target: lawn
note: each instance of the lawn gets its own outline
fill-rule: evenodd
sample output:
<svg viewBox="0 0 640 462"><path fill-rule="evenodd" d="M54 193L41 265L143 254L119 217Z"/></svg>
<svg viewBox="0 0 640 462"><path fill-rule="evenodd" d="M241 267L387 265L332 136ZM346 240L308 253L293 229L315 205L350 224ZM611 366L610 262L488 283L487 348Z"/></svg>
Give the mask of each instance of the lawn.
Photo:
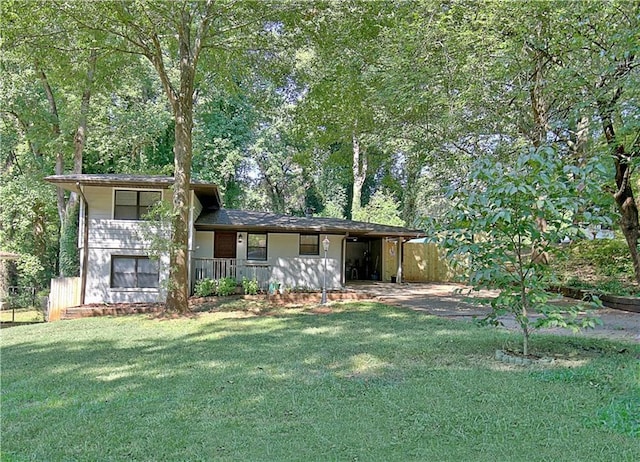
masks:
<svg viewBox="0 0 640 462"><path fill-rule="evenodd" d="M44 322L44 317L43 312L34 308L18 308L14 310L10 309L6 309L0 310L0 322L32 323L37 322Z"/></svg>
<svg viewBox="0 0 640 462"><path fill-rule="evenodd" d="M160 319L142 315L113 318L93 318L3 329L1 342L2 460L171 461L175 460L284 461L406 461L410 460L493 461L633 461L640 460L640 345L572 337L534 336L531 346L539 353L555 353L555 364L524 367L504 364L493 360L496 349L520 344L517 335L494 328L479 328L468 322L442 319L374 303L336 304L328 314L302 308L255 314L238 311L200 313L186 318Z"/></svg>

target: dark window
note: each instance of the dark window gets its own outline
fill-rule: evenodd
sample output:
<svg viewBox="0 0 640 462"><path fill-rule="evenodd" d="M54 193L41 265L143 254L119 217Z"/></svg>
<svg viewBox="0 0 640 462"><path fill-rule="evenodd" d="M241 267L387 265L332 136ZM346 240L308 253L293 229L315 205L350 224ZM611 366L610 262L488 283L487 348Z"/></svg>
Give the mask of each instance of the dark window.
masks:
<svg viewBox="0 0 640 462"><path fill-rule="evenodd" d="M301 234L299 242L299 255L319 255L319 235L307 235Z"/></svg>
<svg viewBox="0 0 640 462"><path fill-rule="evenodd" d="M140 220L144 215L148 213L153 206L161 200L161 192L157 191L143 191L121 190L115 190L115 198L114 219L131 220Z"/></svg>
<svg viewBox="0 0 640 462"><path fill-rule="evenodd" d="M267 234L255 234L249 233L247 239L247 260L267 260Z"/></svg>
<svg viewBox="0 0 640 462"><path fill-rule="evenodd" d="M157 262L147 257L127 256L112 256L111 267L111 288L155 288L159 287L159 271Z"/></svg>

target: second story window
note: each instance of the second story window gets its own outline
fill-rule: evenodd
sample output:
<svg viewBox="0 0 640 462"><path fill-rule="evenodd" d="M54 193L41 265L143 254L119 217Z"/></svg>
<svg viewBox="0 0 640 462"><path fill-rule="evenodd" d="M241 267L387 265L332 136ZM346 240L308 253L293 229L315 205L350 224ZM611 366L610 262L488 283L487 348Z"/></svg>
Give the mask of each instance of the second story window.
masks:
<svg viewBox="0 0 640 462"><path fill-rule="evenodd" d="M145 191L123 190L116 190L115 193L114 219L129 220L139 220L143 218L156 203L160 202L161 198L161 191Z"/></svg>

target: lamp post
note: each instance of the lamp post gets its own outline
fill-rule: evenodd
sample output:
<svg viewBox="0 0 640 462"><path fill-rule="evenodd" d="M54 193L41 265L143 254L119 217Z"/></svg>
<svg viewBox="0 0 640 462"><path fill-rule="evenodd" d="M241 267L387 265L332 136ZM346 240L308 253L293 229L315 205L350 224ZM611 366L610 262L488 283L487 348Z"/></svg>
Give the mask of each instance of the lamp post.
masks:
<svg viewBox="0 0 640 462"><path fill-rule="evenodd" d="M323 284L321 302L323 305L327 303L326 285L327 263L327 254L329 247L330 241L326 235L325 238L322 242L323 247L324 251L324 263Z"/></svg>

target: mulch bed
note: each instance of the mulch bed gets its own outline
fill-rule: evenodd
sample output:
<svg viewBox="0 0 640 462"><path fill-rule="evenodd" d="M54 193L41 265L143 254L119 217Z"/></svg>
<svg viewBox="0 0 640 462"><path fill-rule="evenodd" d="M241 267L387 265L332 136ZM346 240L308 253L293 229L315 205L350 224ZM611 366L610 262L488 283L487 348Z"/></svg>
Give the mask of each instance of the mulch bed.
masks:
<svg viewBox="0 0 640 462"><path fill-rule="evenodd" d="M300 293L246 295L239 295L224 297L192 297L189 301L190 308L194 311L206 311L215 309L221 304L234 300L245 300L249 302L266 302L270 305L276 306L299 305L312 305L321 303L321 293ZM149 313L164 313L164 305L160 303L120 303L116 304L91 304L78 307L68 308L62 319L75 319L87 317L114 316ZM374 298L371 295L357 292L336 292L327 292L327 301L365 300Z"/></svg>

